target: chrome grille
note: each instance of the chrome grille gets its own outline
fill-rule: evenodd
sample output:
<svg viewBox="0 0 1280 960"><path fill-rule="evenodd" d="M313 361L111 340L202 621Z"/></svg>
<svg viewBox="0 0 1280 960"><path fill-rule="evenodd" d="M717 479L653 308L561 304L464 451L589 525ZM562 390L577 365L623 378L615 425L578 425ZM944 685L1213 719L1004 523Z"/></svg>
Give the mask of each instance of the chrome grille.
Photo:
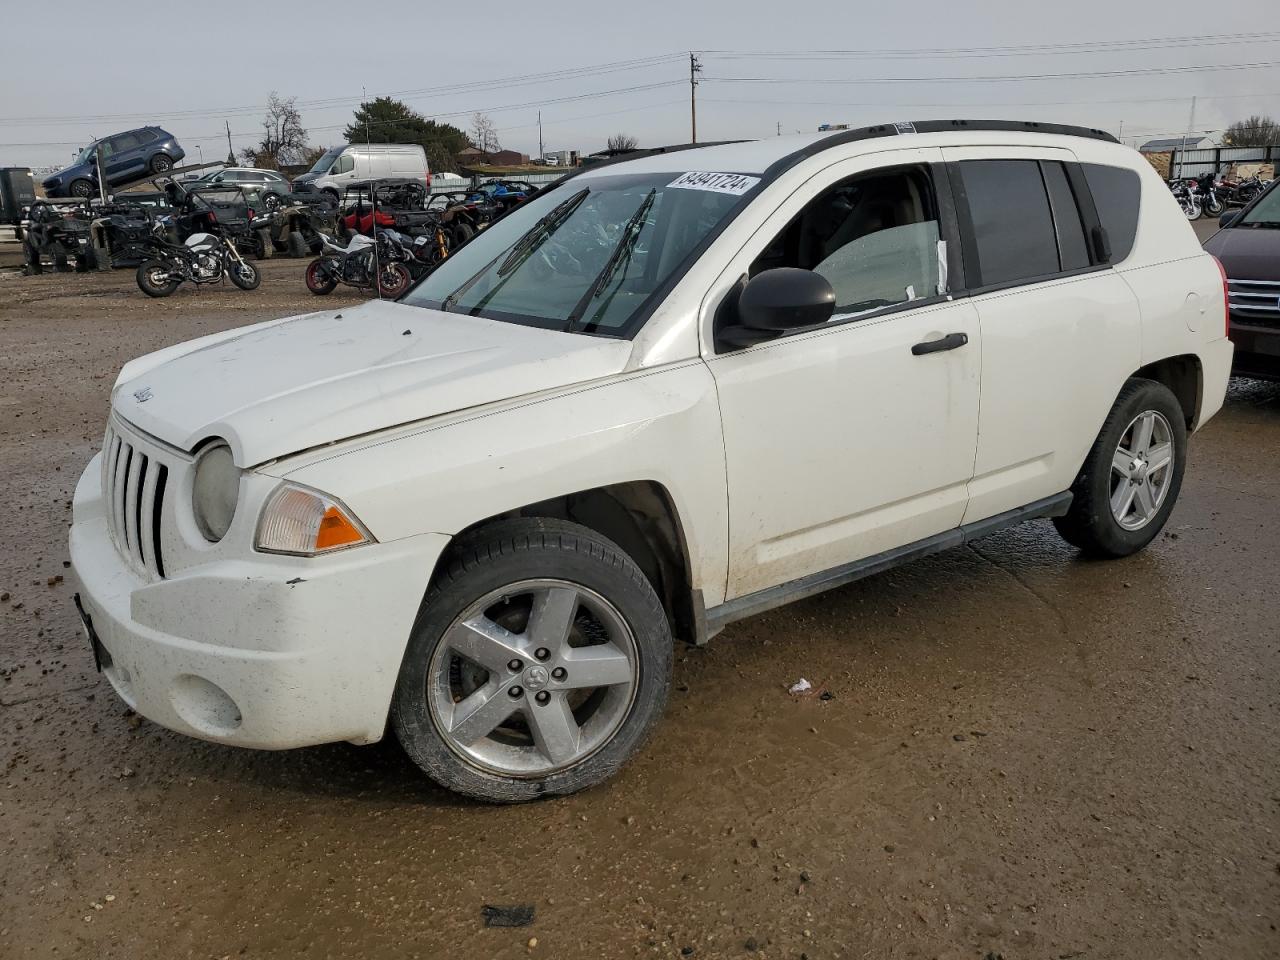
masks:
<svg viewBox="0 0 1280 960"><path fill-rule="evenodd" d="M1234 320L1253 325L1280 328L1280 281L1236 280L1231 278L1228 282L1229 307Z"/></svg>
<svg viewBox="0 0 1280 960"><path fill-rule="evenodd" d="M118 551L139 571L157 578L165 577L160 525L168 468L135 443L108 426L104 443L102 488L110 533Z"/></svg>

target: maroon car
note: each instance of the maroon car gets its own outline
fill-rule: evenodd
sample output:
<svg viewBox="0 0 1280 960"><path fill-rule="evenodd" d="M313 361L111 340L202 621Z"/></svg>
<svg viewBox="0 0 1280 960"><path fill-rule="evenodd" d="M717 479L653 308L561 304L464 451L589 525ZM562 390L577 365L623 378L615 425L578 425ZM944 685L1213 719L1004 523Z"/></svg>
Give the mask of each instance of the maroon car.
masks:
<svg viewBox="0 0 1280 960"><path fill-rule="evenodd" d="M1227 280L1230 318L1229 336L1235 346L1233 373L1243 376L1280 380L1280 192L1278 179L1241 211L1225 214L1220 220L1221 229L1204 243L1204 248L1222 263Z"/></svg>

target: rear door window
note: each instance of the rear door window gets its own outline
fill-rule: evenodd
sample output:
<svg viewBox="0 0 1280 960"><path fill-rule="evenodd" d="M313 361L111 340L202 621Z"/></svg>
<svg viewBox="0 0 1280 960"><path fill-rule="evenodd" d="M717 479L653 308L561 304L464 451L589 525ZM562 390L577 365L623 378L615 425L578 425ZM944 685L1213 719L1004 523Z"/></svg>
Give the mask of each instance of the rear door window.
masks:
<svg viewBox="0 0 1280 960"><path fill-rule="evenodd" d="M1060 271L1055 226L1039 162L1035 160L977 160L960 162L959 166L972 224L980 286L988 286L1050 276Z"/></svg>
<svg viewBox="0 0 1280 960"><path fill-rule="evenodd" d="M1117 263L1128 256L1134 246L1139 213L1141 186L1139 175L1134 170L1106 165L1085 163L1083 169L1100 221L1108 236L1112 253L1111 262Z"/></svg>

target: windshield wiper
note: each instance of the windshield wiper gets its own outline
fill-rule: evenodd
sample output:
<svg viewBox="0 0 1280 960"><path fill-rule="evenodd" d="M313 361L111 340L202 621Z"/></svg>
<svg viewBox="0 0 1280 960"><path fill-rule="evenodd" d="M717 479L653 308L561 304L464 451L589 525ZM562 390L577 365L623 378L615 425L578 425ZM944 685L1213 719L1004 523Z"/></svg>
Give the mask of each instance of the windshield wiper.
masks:
<svg viewBox="0 0 1280 960"><path fill-rule="evenodd" d="M652 188L646 196L636 211L623 226L620 238L600 272L570 313L566 323L566 332L572 332L583 314L592 301L602 292L624 261L629 261L636 241L643 230L643 224L656 198L656 188Z"/></svg>
<svg viewBox="0 0 1280 960"><path fill-rule="evenodd" d="M534 246L562 224L589 193L589 188L584 188L554 208L538 221L518 240L497 271L497 276L502 276L516 265L514 260L527 256ZM443 299L440 310L447 313L469 289L493 268L504 253L500 253L480 270Z"/></svg>
<svg viewBox="0 0 1280 960"><path fill-rule="evenodd" d="M504 276L513 269L572 214L590 192L589 188L584 188L554 208L538 221L516 243L497 271L497 276Z"/></svg>

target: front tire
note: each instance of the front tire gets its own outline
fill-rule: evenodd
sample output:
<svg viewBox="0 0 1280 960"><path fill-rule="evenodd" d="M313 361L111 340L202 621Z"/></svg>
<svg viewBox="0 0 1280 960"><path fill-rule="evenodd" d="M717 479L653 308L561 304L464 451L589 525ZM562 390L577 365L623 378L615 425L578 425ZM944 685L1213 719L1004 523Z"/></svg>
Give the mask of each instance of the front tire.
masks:
<svg viewBox="0 0 1280 960"><path fill-rule="evenodd" d="M96 192L94 184L88 180L80 179L72 182L69 188L70 195L77 198L86 199L93 196Z"/></svg>
<svg viewBox="0 0 1280 960"><path fill-rule="evenodd" d="M378 280L378 287L380 294L384 297L393 299L398 297L407 290L414 280L409 271L402 263L391 263L382 265Z"/></svg>
<svg viewBox="0 0 1280 960"><path fill-rule="evenodd" d="M242 263L232 260L227 265L227 275L234 285L243 290L250 291L256 289L261 283L261 273L256 266L246 261Z"/></svg>
<svg viewBox="0 0 1280 960"><path fill-rule="evenodd" d="M1168 388L1155 381L1133 378L1125 383L1072 488L1073 501L1067 514L1053 522L1065 540L1090 555L1109 558L1128 556L1146 547L1160 532L1172 511L1183 480L1187 443L1185 415L1178 401Z"/></svg>
<svg viewBox="0 0 1280 960"><path fill-rule="evenodd" d="M572 793L606 780L641 746L664 709L670 683L673 641L664 609L647 578L618 546L582 526L562 521L524 518L498 522L457 543L422 603L401 668L391 712L392 723L407 754L433 780L453 791L490 802L517 802Z"/></svg>
<svg viewBox="0 0 1280 960"><path fill-rule="evenodd" d="M147 295L154 298L162 298L171 295L178 287L181 281L172 277L170 270L164 263L158 260L153 259L143 261L136 270L136 282L140 289Z"/></svg>

